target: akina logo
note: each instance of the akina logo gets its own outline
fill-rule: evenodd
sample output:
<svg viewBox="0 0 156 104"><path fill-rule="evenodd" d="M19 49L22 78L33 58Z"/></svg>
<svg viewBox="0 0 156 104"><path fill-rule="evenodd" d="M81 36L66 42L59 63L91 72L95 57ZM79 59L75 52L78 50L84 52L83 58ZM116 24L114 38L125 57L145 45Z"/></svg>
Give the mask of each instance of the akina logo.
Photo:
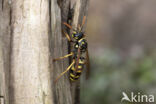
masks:
<svg viewBox="0 0 156 104"><path fill-rule="evenodd" d="M149 103L154 102L154 95L148 95L142 94L139 92L136 94L135 94L132 92L131 91L130 97L124 92L122 92L123 98L122 96L121 102L125 101L132 102L151 102Z"/></svg>

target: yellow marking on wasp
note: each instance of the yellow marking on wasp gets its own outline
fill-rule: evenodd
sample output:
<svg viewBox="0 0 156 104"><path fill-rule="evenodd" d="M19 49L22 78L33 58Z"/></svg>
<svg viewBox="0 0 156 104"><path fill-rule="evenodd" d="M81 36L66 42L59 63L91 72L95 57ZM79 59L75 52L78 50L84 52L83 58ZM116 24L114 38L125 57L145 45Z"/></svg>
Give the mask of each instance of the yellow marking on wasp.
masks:
<svg viewBox="0 0 156 104"><path fill-rule="evenodd" d="M80 73L83 71L79 70L76 72Z"/></svg>
<svg viewBox="0 0 156 104"><path fill-rule="evenodd" d="M79 59L79 63L82 64L84 64L84 60Z"/></svg>
<svg viewBox="0 0 156 104"><path fill-rule="evenodd" d="M75 80L70 77L71 82L72 81L76 81Z"/></svg>
<svg viewBox="0 0 156 104"><path fill-rule="evenodd" d="M79 78L81 76L76 76L72 74L70 74L71 77L69 78Z"/></svg>
<svg viewBox="0 0 156 104"><path fill-rule="evenodd" d="M82 69L82 66L79 65L78 68L81 69Z"/></svg>
<svg viewBox="0 0 156 104"><path fill-rule="evenodd" d="M74 66L71 68L74 72L75 71L75 67Z"/></svg>
<svg viewBox="0 0 156 104"><path fill-rule="evenodd" d="M84 38L82 38L77 42L81 42Z"/></svg>
<svg viewBox="0 0 156 104"><path fill-rule="evenodd" d="M81 76L75 76L75 78L79 78Z"/></svg>
<svg viewBox="0 0 156 104"><path fill-rule="evenodd" d="M75 77L75 75L71 73L70 72L70 76Z"/></svg>
<svg viewBox="0 0 156 104"><path fill-rule="evenodd" d="M76 48L78 48L78 45L76 45Z"/></svg>
<svg viewBox="0 0 156 104"><path fill-rule="evenodd" d="M72 34L72 37L74 37L74 34Z"/></svg>

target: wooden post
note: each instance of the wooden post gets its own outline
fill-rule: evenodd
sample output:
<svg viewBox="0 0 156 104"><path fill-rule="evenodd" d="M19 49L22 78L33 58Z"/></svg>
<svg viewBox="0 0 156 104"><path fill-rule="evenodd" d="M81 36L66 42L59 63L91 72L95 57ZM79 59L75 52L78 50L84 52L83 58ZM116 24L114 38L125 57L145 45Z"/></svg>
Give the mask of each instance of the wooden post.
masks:
<svg viewBox="0 0 156 104"><path fill-rule="evenodd" d="M68 29L61 23L68 22L70 9L70 0L8 0L0 0L0 62L0 95L2 100L5 101L5 104L78 104L79 102L79 86L79 82L72 84L69 81L68 74L65 74L55 85L54 81L58 75L62 72L67 68L69 64L69 60L67 59L53 63L52 59L56 57L62 56L68 54L69 50L69 45L66 37L62 34L62 30ZM83 17L86 13L88 6L88 0L77 0L74 8L73 19L69 22L76 28L81 22Z"/></svg>

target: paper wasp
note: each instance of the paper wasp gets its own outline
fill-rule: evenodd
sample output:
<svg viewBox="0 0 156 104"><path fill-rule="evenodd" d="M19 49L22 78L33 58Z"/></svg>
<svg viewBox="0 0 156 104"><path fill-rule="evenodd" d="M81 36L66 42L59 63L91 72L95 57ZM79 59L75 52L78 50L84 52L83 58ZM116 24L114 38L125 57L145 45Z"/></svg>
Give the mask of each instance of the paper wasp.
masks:
<svg viewBox="0 0 156 104"><path fill-rule="evenodd" d="M56 79L55 82L68 71L70 70L70 79L71 81L75 81L79 79L80 76L82 71L85 64L87 65L87 71L89 74L89 62L88 47L87 41L86 41L84 32L82 32L83 25L85 24L86 16L84 16L82 22L81 26L79 25L77 29L73 29L69 24L65 23L62 24L66 25L70 30L71 28L73 32L72 33L72 39L65 31L64 33L70 43L73 43L73 49L70 54L65 55L65 56L53 59L53 61L61 60L62 59L66 58L70 56L72 56L72 61L71 63L66 70L59 75ZM83 56L83 53L86 53L86 57ZM72 40L73 39L75 40Z"/></svg>

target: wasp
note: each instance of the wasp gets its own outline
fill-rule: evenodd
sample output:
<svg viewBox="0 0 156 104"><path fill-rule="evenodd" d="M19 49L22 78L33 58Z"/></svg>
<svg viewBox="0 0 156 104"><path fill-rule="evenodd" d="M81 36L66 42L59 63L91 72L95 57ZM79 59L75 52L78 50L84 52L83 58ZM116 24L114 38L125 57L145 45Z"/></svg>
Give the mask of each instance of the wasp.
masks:
<svg viewBox="0 0 156 104"><path fill-rule="evenodd" d="M68 28L72 30L72 38L65 32L63 31L65 35L70 43L73 43L73 49L70 54L65 55L65 56L53 59L53 61L57 61L72 56L72 60L71 63L64 72L63 72L56 78L55 82L57 82L57 80L67 72L70 70L70 81L73 81L71 82L78 80L80 76L85 64L87 65L87 70L88 70L87 72L89 73L89 63L88 46L87 41L86 41L84 32L82 30L84 23L85 25L86 16L84 16L82 22L81 26L79 25L77 29L73 29L72 26L64 22L63 24L67 26ZM84 52L86 55L86 57L83 56Z"/></svg>

